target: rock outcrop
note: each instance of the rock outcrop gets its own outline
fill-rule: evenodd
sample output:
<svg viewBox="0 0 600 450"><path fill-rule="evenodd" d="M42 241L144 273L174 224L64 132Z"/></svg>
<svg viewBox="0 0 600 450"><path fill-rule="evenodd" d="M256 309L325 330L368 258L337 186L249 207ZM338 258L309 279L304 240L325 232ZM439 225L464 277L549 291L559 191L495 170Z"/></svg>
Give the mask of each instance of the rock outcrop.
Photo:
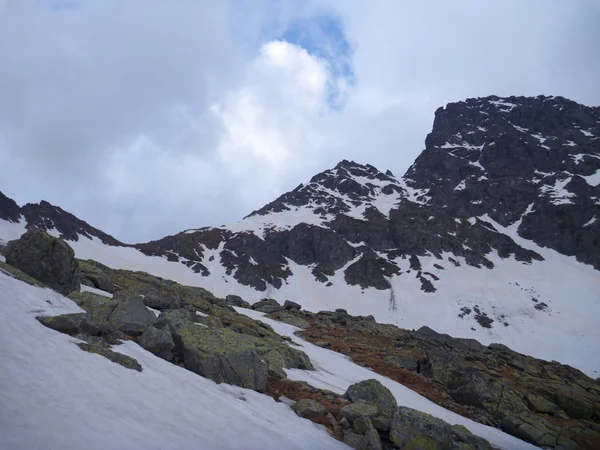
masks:
<svg viewBox="0 0 600 450"><path fill-rule="evenodd" d="M516 352L501 344L485 346L473 339L454 338L425 327L415 331L404 330L391 325L377 323L372 317L351 316L342 310L331 312L284 311L286 315L308 323L301 335L313 343L345 354L361 365L368 367L405 385L438 404L481 423L499 428L506 432L543 448L572 449L595 449L600 442L600 382L569 366L537 359ZM387 390L372 379L350 387L345 396L354 402L345 409L344 415L350 424L359 416L368 416L377 430L392 427L390 417L379 412L396 410L394 400ZM441 425L437 436L447 436L435 444L444 448L457 430L451 431ZM400 413L396 418L396 427L414 428L406 417ZM400 447L409 445L411 437L396 442ZM270 314L272 319L279 319L282 312ZM470 442L470 437L465 435L462 442ZM370 405L378 406L378 415ZM419 415L410 413L410 421Z"/></svg>
<svg viewBox="0 0 600 450"><path fill-rule="evenodd" d="M66 295L73 291L78 290L80 285L78 267L78 263L71 247L62 240L51 236L42 230L38 229L30 229L19 240L8 242L6 253L6 263L17 268L60 293Z"/></svg>

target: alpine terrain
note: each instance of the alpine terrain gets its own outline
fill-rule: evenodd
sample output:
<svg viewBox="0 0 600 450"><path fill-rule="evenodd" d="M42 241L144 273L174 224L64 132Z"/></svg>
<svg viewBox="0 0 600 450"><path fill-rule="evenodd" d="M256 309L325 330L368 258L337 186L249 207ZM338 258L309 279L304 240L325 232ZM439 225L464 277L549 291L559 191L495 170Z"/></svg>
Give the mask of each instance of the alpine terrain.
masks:
<svg viewBox="0 0 600 450"><path fill-rule="evenodd" d="M559 97L489 97L456 102L438 109L423 151L403 176L345 159L235 223L189 230L148 243L125 244L47 201L21 206L0 192L0 269L0 335L5 355L0 377L16 386L1 399L0 413L13 412L0 430L8 436L9 448L35 448L50 439L53 447L78 448L96 438L99 448L340 448L439 449L532 448L600 448L600 110ZM107 405L90 412L87 403ZM23 411L30 407L38 411L24 418Z"/></svg>

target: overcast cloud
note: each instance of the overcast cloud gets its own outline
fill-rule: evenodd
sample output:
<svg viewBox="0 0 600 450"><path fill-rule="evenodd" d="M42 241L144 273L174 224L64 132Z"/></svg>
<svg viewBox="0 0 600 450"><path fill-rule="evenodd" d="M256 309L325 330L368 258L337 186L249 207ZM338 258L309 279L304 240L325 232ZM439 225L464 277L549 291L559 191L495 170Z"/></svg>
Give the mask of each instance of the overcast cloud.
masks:
<svg viewBox="0 0 600 450"><path fill-rule="evenodd" d="M402 174L422 150L437 107L470 97L490 95L561 95L589 105L600 105L600 4L594 0L531 0L427 2L320 0L177 1L135 0L0 0L0 190L20 204L46 199L120 239L130 242L154 239L186 229L235 221L342 159L351 159Z"/></svg>

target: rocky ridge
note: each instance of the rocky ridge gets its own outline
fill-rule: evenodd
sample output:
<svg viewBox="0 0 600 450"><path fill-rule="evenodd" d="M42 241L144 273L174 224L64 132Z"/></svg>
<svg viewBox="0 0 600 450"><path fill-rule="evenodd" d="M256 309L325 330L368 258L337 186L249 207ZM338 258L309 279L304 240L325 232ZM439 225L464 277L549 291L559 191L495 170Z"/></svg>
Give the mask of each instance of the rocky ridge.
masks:
<svg viewBox="0 0 600 450"><path fill-rule="evenodd" d="M307 311L290 310L271 313L269 317L300 327L302 337L315 344L347 355L356 362L405 385L439 405L484 424L496 427L543 448L575 449L580 448L597 448L600 442L600 381L592 379L576 369L554 362L548 362L518 353L501 344L483 345L473 339L461 339L438 333L426 327L411 331L398 328L392 325L378 323L371 317L352 316L340 309L332 312L324 311L315 314Z"/></svg>
<svg viewBox="0 0 600 450"><path fill-rule="evenodd" d="M310 267L315 281L327 285L340 272L346 283L364 288L389 289L391 277L408 276L401 259L411 259L412 276L417 278L425 292L435 292L438 274L419 270L419 257L433 256L440 259L440 265L464 263L474 267L493 268L490 252L525 263L543 259L537 252L525 249L495 228L493 223L516 226L518 235L600 269L599 249L600 215L600 108L587 107L560 97L491 97L449 104L436 112L432 132L427 136L425 149L401 179L388 171L384 173L371 166L345 160L247 216L244 220L226 227L210 227L186 231L148 243L132 245L122 243L47 202L20 207L4 196L0 199L0 217L14 222L21 213L27 225L56 230L68 241L93 236L112 246L131 246L150 256L162 256L185 265L204 277L213 277L217 266L239 284L263 291L280 288L295 274L291 262Z"/></svg>

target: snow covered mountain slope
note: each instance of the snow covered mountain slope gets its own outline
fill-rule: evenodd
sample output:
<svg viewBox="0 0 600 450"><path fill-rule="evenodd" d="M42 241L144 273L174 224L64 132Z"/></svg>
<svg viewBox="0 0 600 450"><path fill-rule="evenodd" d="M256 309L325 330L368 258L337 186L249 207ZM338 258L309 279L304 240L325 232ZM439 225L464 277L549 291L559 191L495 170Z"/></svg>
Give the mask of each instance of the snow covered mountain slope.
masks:
<svg viewBox="0 0 600 450"><path fill-rule="evenodd" d="M75 339L41 326L34 318L40 314L62 314L81 311L72 301L50 290L27 285L0 272L0 340L3 345L3 363L0 367L1 390L0 401L0 434L6 449L58 448L65 449L143 449L216 449L325 449L348 448L311 422L300 418L286 405L253 391L211 381L159 358L130 341L114 349L133 357L142 364L144 371L137 372L112 363L100 356L78 350ZM535 447L493 428L482 425L439 407L401 385L358 366L339 354L315 346L293 335L294 327L261 317L303 347L317 366L310 383L343 392L352 383L375 376L391 389L399 404L417 408L454 424L462 424L497 447L505 449L531 449ZM297 371L288 371L292 379L302 377ZM239 309L243 313L257 315L254 311Z"/></svg>
<svg viewBox="0 0 600 450"><path fill-rule="evenodd" d="M474 338L485 344L500 342L523 353L576 366L594 378L600 376L600 333L594 320L600 313L600 109L583 106L559 97L488 97L450 104L438 110L425 149L401 179L368 166L345 160L234 224L186 231L144 244L133 245L111 242L97 231L39 219L34 223L66 238L77 228L77 239L69 242L79 258L94 259L111 267L140 270L185 284L205 287L218 295L237 294L251 302L267 297L294 300L310 310L345 308L352 314L374 315L377 320L412 329L425 325L454 336ZM5 200L0 203L0 239L17 238L30 223L29 216Z"/></svg>

